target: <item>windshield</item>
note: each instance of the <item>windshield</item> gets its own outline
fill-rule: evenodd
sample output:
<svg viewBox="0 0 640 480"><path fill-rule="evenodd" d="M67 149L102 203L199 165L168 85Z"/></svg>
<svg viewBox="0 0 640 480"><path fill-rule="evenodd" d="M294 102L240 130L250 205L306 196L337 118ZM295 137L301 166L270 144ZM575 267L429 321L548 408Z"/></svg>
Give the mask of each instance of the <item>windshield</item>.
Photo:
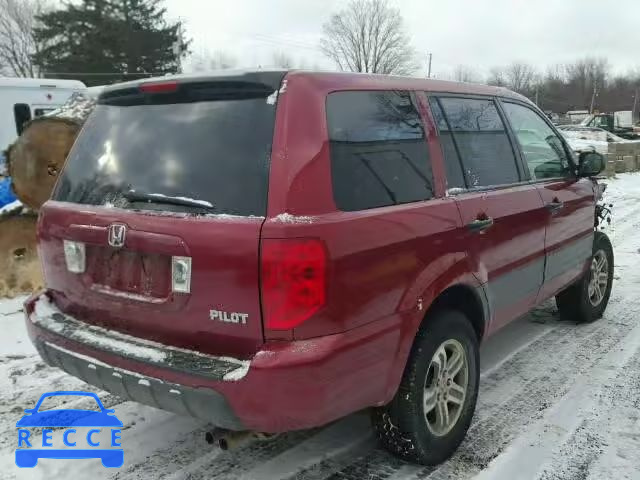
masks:
<svg viewBox="0 0 640 480"><path fill-rule="evenodd" d="M114 206L121 208L199 213L221 213L246 216L264 216L266 211L267 177L276 107L264 97L253 95L248 98L221 99L183 103L167 103L111 105L99 104L87 121L71 152L52 199L82 204ZM185 201L167 201L167 198L177 198ZM142 195L130 196L131 190Z"/></svg>

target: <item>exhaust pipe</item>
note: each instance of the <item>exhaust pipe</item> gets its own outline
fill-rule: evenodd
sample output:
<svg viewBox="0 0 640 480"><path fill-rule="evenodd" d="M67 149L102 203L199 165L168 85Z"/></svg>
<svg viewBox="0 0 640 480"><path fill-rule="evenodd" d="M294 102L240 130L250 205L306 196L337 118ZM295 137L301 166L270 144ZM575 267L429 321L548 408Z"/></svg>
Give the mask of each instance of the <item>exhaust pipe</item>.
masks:
<svg viewBox="0 0 640 480"><path fill-rule="evenodd" d="M251 431L232 431L227 433L218 439L218 445L220 449L224 451L236 449L248 443L255 438L255 433Z"/></svg>
<svg viewBox="0 0 640 480"><path fill-rule="evenodd" d="M274 438L279 434L269 434L260 432L248 431L223 431L222 435L208 437L207 435L212 432L207 432L206 437L207 442L211 444L216 442L220 449L224 451L234 450L241 447L254 440L262 441Z"/></svg>
<svg viewBox="0 0 640 480"><path fill-rule="evenodd" d="M224 429L220 428L215 428L205 433L205 440L208 444L212 445L217 443L219 439L228 433L228 431Z"/></svg>

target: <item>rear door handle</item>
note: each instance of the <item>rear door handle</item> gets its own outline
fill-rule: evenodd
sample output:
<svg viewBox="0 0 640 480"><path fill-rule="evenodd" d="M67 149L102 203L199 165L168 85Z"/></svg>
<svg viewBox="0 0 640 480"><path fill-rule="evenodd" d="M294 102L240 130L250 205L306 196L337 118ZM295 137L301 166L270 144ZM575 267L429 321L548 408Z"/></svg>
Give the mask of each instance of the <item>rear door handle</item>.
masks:
<svg viewBox="0 0 640 480"><path fill-rule="evenodd" d="M473 232L482 232L492 227L494 223L493 218L487 218L485 219L477 219L467 225L467 228Z"/></svg>
<svg viewBox="0 0 640 480"><path fill-rule="evenodd" d="M554 201L546 205L547 209L551 211L552 213L556 212L564 207L564 203L559 201Z"/></svg>

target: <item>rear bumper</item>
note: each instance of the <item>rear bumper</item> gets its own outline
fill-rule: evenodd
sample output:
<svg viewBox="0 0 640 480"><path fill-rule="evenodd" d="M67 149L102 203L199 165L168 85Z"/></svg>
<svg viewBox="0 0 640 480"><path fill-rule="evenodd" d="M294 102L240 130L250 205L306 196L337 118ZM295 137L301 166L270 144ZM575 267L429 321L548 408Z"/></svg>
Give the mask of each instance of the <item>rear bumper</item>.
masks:
<svg viewBox="0 0 640 480"><path fill-rule="evenodd" d="M242 430L244 426L233 412L223 396L213 390L192 388L182 385L169 383L155 378L116 368L90 357L73 352L49 342L36 340L35 345L40 355L47 364L59 368L89 384L93 385L124 398L161 409L206 420L220 427L235 430Z"/></svg>
<svg viewBox="0 0 640 480"><path fill-rule="evenodd" d="M25 302L26 323L31 339L45 361L91 384L130 400L205 420L217 426L234 430L253 430L267 432L278 432L316 427L366 407L386 403L393 394L404 365L404 349L400 348L402 318L392 317L340 334L293 342L269 342L249 361L211 356L159 344L89 325L60 312L53 306L41 307L37 295Z"/></svg>

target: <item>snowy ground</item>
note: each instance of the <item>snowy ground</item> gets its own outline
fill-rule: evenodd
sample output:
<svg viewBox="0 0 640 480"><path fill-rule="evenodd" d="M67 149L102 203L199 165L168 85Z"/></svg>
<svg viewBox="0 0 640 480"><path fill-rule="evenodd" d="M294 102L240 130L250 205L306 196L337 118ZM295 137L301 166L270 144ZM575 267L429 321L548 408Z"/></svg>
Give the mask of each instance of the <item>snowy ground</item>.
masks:
<svg viewBox="0 0 640 480"><path fill-rule="evenodd" d="M610 182L608 197L615 205L612 232L616 257L616 275L612 298L604 319L590 325L576 325L559 320L552 302L510 325L483 345L481 390L475 419L463 445L450 461L434 469L403 463L375 446L366 416L354 415L325 428L284 435L268 442L251 444L229 454L210 447L204 440L204 423L131 403L103 393L101 398L124 423L125 466L117 470L105 470L98 460L42 460L34 470L18 469L13 462L17 436L14 423L21 417L23 409L32 407L43 391L84 389L82 382L41 363L25 334L19 300L0 302L0 456L0 478L80 478L251 479L426 479L581 479L590 480L640 478L640 239L640 174L625 174Z"/></svg>

